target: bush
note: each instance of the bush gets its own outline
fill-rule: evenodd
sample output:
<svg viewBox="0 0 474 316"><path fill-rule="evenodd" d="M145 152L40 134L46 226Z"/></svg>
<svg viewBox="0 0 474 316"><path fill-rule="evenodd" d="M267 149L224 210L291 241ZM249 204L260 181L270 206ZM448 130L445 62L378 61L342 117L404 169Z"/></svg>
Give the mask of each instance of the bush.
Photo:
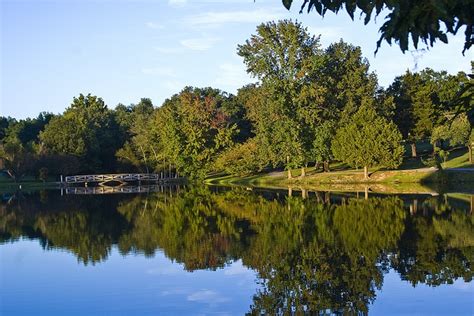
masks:
<svg viewBox="0 0 474 316"><path fill-rule="evenodd" d="M218 171L223 171L229 174L242 176L250 174L262 170L262 165L259 158L257 146L255 139L251 139L246 142L242 144L238 144L219 155L215 162L215 169Z"/></svg>

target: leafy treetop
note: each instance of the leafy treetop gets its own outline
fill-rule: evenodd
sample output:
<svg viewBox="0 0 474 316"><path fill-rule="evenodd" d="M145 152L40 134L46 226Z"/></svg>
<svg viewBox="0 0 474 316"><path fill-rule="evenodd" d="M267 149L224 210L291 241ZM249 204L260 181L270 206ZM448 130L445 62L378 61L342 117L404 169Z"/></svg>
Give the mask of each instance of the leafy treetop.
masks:
<svg viewBox="0 0 474 316"><path fill-rule="evenodd" d="M319 15L324 16L328 10L337 13L344 8L353 20L357 9L361 10L361 16L364 16L364 23L369 24L375 9L375 16L379 15L382 11L389 12L385 18L385 22L379 29L381 35L377 43L377 51L380 47L383 39L390 44L395 41L403 52L408 50L410 36L416 49L420 40L431 47L438 40L448 44L447 34L455 34L465 25L465 41L463 53L473 45L474 7L474 2L470 0L419 0L415 1L409 0L303 0L300 12L315 10ZM288 10L292 6L293 0L282 0L283 4Z"/></svg>

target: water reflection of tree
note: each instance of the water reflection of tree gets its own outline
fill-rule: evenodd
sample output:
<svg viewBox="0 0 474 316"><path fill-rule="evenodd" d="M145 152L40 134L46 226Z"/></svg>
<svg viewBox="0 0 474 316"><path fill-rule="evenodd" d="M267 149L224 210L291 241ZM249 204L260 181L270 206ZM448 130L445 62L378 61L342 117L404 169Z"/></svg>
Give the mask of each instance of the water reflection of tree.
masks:
<svg viewBox="0 0 474 316"><path fill-rule="evenodd" d="M425 209L425 215L416 214L407 219L404 233L399 243L398 251L392 258L392 266L401 274L402 278L411 282L414 286L419 283L424 283L431 285L449 284L458 278L462 278L466 281L471 281L473 276L472 265L474 261L474 217L466 211L454 210L446 204L441 204Z"/></svg>
<svg viewBox="0 0 474 316"><path fill-rule="evenodd" d="M381 287L383 280L383 272L387 270L388 263L387 254L394 249L403 229L404 210L399 199L350 200L346 205L333 206L315 205L297 200L289 199L290 207L279 210L287 213L277 217L269 216L269 221L261 225L267 232L257 241L263 245L276 244L272 247L256 246L255 257L262 256L259 262L253 263L263 280L263 289L255 296L252 313L284 314L293 312L316 311L331 311L348 313L367 312L367 306L375 297L375 289ZM290 242L289 236L293 236Z"/></svg>
<svg viewBox="0 0 474 316"><path fill-rule="evenodd" d="M117 242L123 230L126 229L127 223L114 209L115 199L107 201L94 197L81 198L77 197L62 198L57 194L47 194L43 193L27 197L20 195L12 203L0 204L0 234L2 241L9 240L15 240L21 237L38 238L45 249L61 248L73 252L83 264L96 263L106 259L110 253L112 245Z"/></svg>
<svg viewBox="0 0 474 316"><path fill-rule="evenodd" d="M248 225L245 220L240 220L230 215L225 214L222 209L217 208L214 201L207 190L192 189L172 198L163 196L151 196L145 199L138 197L127 203L120 205L118 209L134 228L122 236L119 242L119 248L123 253L134 252L143 252L147 255L152 255L158 249L163 249L167 256L184 264L187 270L204 269L209 268L213 269L220 267L234 259L238 258L237 254L241 252L248 232Z"/></svg>
<svg viewBox="0 0 474 316"><path fill-rule="evenodd" d="M376 290L382 286L384 273L392 266L411 284L425 283L435 286L461 277L468 281L472 279L471 265L474 259L474 219L467 211L455 210L442 199L420 200L417 204L417 212L410 213L406 201L396 197L345 200L333 205L319 203L315 200L296 197L273 199L243 190L230 190L217 193L206 188L194 187L178 194L154 194L131 197L72 197L62 198L56 194L28 197L0 205L0 235L3 241L16 239L23 236L40 239L46 248L57 247L72 251L83 263L94 263L106 259L115 243L122 254L139 253L151 256L160 249L170 258L184 264L187 270L219 268L236 259L242 259L243 263L257 271L263 287L255 294L250 313L287 313L301 311L329 311L345 313L367 312L369 304L375 299Z"/></svg>

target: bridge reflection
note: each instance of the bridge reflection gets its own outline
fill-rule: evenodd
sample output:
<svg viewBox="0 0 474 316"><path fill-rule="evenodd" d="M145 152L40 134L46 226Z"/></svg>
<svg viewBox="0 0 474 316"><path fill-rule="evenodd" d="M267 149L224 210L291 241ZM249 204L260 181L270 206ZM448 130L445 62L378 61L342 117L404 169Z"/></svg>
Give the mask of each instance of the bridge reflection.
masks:
<svg viewBox="0 0 474 316"><path fill-rule="evenodd" d="M67 187L62 189L62 194L73 195L88 195L111 194L131 194L144 193L172 191L178 191L182 187L178 184L160 185L142 185L136 186L132 185L120 186L106 186L84 187Z"/></svg>
<svg viewBox="0 0 474 316"><path fill-rule="evenodd" d="M107 183L119 183L120 185L124 185L131 182L148 182L163 183L179 181L183 180L183 178L178 177L177 173L174 177L166 177L163 173L159 174L152 174L150 173L142 174L136 173L138 174L105 174L83 175L66 176L63 183L67 185L76 184L83 184L87 187L87 183L97 183L101 186L107 186Z"/></svg>

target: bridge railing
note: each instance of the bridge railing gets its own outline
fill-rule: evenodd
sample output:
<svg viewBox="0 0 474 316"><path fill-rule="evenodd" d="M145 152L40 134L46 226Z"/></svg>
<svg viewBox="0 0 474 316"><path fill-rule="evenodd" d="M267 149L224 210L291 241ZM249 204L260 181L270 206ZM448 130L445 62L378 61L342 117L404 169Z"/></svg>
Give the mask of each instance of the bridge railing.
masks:
<svg viewBox="0 0 474 316"><path fill-rule="evenodd" d="M87 175L83 175L65 176L65 183L71 184L78 183L88 183L97 182L101 183L115 181L120 182L147 181L153 181L166 180L171 178L162 178L160 174L152 174L148 173L144 174L103 174Z"/></svg>

